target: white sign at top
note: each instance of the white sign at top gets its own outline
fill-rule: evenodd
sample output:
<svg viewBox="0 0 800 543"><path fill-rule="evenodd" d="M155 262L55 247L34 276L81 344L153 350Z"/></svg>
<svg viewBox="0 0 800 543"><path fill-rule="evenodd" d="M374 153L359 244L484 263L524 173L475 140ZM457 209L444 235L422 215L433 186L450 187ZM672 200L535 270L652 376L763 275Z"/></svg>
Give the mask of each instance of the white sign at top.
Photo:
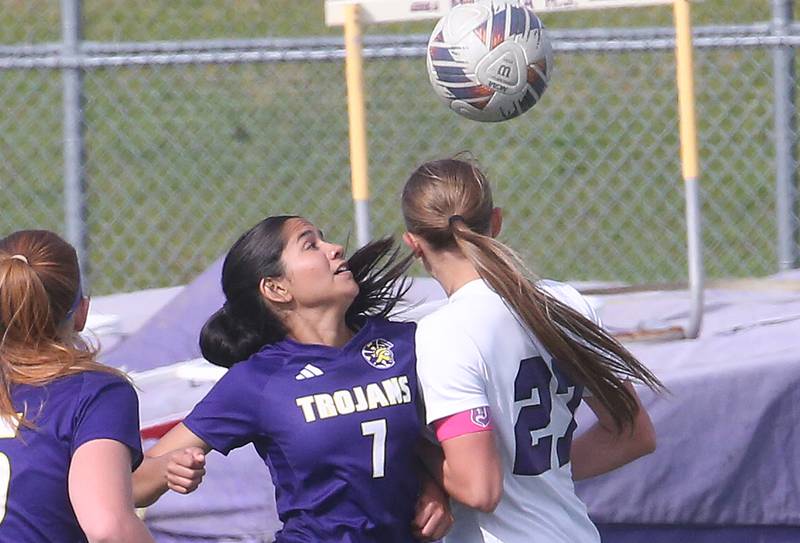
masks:
<svg viewBox="0 0 800 543"><path fill-rule="evenodd" d="M440 18L454 6L474 2L471 0L325 0L325 17L327 26L339 26L344 24L344 6L355 3L360 6L361 21L365 23L385 23L434 19ZM674 0L515 0L515 3L522 4L538 13L578 10L634 7L669 4Z"/></svg>

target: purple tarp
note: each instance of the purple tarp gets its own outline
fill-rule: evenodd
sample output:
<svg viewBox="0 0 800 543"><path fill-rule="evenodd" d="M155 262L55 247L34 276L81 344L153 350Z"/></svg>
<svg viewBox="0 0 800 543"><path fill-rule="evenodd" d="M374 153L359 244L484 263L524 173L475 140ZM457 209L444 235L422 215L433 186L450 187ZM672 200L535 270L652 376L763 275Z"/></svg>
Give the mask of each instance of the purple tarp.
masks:
<svg viewBox="0 0 800 543"><path fill-rule="evenodd" d="M129 371L143 371L183 361L201 357L198 341L200 329L211 314L221 307L224 301L220 280L223 260L219 259L202 273L176 296L164 307L144 323L136 333L109 351L104 353L102 357L105 362L120 367L124 367Z"/></svg>

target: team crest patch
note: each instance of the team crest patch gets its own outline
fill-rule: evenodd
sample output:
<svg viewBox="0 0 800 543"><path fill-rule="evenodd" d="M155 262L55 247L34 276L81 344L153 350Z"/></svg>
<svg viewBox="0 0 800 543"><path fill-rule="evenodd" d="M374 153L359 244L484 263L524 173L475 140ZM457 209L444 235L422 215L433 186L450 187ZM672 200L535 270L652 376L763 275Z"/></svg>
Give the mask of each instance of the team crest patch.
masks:
<svg viewBox="0 0 800 543"><path fill-rule="evenodd" d="M367 363L378 369L387 369L391 367L395 364L394 354L392 350L393 344L387 340L383 339L376 339L367 343L362 349L361 353Z"/></svg>
<svg viewBox="0 0 800 543"><path fill-rule="evenodd" d="M484 428L488 427L491 421L488 407L481 407L473 408L470 413L470 417L473 424L479 427Z"/></svg>

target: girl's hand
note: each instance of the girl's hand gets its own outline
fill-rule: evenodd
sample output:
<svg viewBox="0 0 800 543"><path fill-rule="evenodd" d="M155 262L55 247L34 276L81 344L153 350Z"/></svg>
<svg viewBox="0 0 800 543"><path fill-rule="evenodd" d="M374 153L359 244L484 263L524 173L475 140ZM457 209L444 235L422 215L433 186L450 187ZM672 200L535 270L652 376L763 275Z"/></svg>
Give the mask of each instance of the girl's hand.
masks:
<svg viewBox="0 0 800 543"><path fill-rule="evenodd" d="M168 489L184 494L194 491L200 483L205 473L205 455L211 448L201 439L180 422L166 434L151 448L145 452L145 457L142 463L132 475L134 500L137 507L146 507L151 505Z"/></svg>
<svg viewBox="0 0 800 543"><path fill-rule="evenodd" d="M415 516L412 526L413 536L422 541L432 541L440 539L445 536L455 522L450 510L449 498L439 485L429 476L423 474L420 494L417 500Z"/></svg>
<svg viewBox="0 0 800 543"><path fill-rule="evenodd" d="M169 489L181 494L187 494L193 492L200 484L206 472L205 467L205 453L201 448L195 447L191 447L175 451L169 454L166 472L167 481L167 485Z"/></svg>

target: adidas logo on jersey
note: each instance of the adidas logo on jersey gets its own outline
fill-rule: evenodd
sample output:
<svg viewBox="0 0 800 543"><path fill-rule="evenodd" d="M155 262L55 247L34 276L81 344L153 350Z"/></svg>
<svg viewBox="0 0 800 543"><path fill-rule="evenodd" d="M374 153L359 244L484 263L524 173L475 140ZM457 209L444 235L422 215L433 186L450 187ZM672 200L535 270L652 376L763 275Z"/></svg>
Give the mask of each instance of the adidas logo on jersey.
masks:
<svg viewBox="0 0 800 543"><path fill-rule="evenodd" d="M322 370L311 364L307 364L295 377L296 380L302 380L309 379L315 377L321 376L325 373Z"/></svg>

